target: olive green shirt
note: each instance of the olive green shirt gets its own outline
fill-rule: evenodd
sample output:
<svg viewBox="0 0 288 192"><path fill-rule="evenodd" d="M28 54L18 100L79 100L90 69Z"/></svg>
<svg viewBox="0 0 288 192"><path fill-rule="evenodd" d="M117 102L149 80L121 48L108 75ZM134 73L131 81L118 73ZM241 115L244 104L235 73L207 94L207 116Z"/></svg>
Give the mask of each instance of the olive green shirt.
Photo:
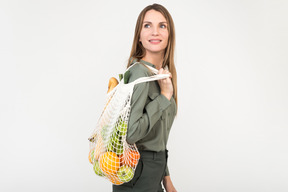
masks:
<svg viewBox="0 0 288 192"><path fill-rule="evenodd" d="M130 116L128 124L127 137L127 142L132 144L136 143L138 150L157 151L155 152L163 151L166 149L169 133L175 117L176 113L176 104L173 96L169 101L165 96L161 94L161 90L159 85L157 81L152 81L150 82L136 84L134 88L131 103L131 107ZM134 65L135 61L133 61L134 66L129 69L130 72L129 83L141 77L150 76L153 74L145 65L141 64L135 64ZM155 67L154 65L146 61L140 60L140 62L150 66ZM169 175L168 166L165 171L165 175Z"/></svg>

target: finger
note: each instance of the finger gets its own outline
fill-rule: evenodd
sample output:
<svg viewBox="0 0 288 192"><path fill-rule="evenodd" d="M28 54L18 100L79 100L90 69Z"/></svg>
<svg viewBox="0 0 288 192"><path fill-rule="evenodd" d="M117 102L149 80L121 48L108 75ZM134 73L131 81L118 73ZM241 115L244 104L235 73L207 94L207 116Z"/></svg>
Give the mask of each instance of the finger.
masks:
<svg viewBox="0 0 288 192"><path fill-rule="evenodd" d="M172 75L169 71L165 70L164 71L165 74L169 74L169 77L172 78Z"/></svg>
<svg viewBox="0 0 288 192"><path fill-rule="evenodd" d="M168 70L164 70L165 75L166 74L167 74L171 75L168 77L172 78L172 75Z"/></svg>
<svg viewBox="0 0 288 192"><path fill-rule="evenodd" d="M165 73L165 74L170 72L162 68L163 69L163 73Z"/></svg>

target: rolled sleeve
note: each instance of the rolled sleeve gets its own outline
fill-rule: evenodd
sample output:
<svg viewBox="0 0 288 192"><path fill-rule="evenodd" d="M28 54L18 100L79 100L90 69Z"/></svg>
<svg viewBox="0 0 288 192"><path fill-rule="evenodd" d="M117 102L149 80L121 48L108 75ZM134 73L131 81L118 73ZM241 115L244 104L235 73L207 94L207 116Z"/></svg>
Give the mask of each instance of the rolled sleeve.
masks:
<svg viewBox="0 0 288 192"><path fill-rule="evenodd" d="M168 166L167 164L165 171L165 174L163 175L168 176L170 175L168 167Z"/></svg>

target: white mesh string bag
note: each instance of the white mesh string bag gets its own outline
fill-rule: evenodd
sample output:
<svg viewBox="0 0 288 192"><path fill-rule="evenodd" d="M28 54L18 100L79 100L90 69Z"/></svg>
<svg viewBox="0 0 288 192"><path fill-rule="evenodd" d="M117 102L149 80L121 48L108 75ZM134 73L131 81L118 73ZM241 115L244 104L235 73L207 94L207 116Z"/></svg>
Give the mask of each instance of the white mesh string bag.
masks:
<svg viewBox="0 0 288 192"><path fill-rule="evenodd" d="M169 77L169 74L158 74L158 70L147 65L146 65L155 75L147 77L142 77L130 83L124 84L124 77L114 89L107 94L106 99L105 106L93 132L89 140L89 146L90 150L89 155L89 162L93 165L93 169L96 174L109 180L116 185L120 185L131 180L133 176L140 157L140 154L135 144L130 144L126 142L126 138L130 109L131 100L135 84L162 79ZM129 67L126 72L131 68Z"/></svg>

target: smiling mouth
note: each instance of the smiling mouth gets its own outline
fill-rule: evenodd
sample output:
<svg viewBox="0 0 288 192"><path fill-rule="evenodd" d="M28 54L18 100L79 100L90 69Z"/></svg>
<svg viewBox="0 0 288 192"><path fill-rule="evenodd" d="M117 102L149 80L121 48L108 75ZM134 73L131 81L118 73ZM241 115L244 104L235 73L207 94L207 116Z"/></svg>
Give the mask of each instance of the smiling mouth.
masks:
<svg viewBox="0 0 288 192"><path fill-rule="evenodd" d="M158 43L156 42L161 42L161 40L156 40L152 39L154 40L149 40L149 42L153 42Z"/></svg>

